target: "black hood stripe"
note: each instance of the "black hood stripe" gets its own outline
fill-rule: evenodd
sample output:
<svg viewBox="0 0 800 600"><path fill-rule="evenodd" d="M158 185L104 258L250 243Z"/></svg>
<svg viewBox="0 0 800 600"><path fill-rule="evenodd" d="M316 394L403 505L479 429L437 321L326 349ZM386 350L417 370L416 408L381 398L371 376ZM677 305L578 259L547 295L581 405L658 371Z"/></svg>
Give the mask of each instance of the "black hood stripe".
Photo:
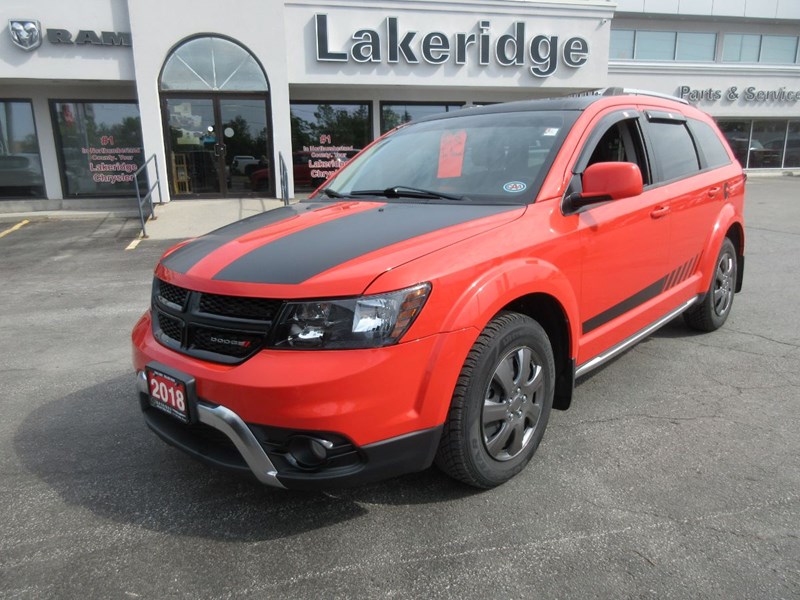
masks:
<svg viewBox="0 0 800 600"><path fill-rule="evenodd" d="M299 284L331 268L384 247L444 228L508 211L520 209L518 205L509 206L437 204L389 204L382 207L357 213L319 224L278 239L254 250L233 262L214 276L214 280L254 283Z"/></svg>
<svg viewBox="0 0 800 600"><path fill-rule="evenodd" d="M224 245L235 239L269 225L294 217L307 211L331 205L330 203L300 203L293 205L279 208L255 215L213 231L186 244L171 254L162 261L162 265L172 271L179 273L186 273L201 260Z"/></svg>

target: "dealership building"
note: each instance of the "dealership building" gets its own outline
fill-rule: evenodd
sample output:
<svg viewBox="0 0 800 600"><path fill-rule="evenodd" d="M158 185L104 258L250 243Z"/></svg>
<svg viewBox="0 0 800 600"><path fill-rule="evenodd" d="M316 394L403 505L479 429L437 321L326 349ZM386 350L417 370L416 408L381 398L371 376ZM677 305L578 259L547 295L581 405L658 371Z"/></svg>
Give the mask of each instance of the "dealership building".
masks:
<svg viewBox="0 0 800 600"><path fill-rule="evenodd" d="M137 171L149 160L138 179L144 188L158 176L164 199L268 196L310 189L366 144L401 122L484 104L589 92L608 87L644 89L681 97L714 116L743 166L751 172L781 173L800 169L800 2L796 0L545 0L386 1L238 0L224 5L211 0L75 0L83 6L56 0L4 0L0 9L6 24L0 37L0 211L49 209L130 203L136 189Z"/></svg>

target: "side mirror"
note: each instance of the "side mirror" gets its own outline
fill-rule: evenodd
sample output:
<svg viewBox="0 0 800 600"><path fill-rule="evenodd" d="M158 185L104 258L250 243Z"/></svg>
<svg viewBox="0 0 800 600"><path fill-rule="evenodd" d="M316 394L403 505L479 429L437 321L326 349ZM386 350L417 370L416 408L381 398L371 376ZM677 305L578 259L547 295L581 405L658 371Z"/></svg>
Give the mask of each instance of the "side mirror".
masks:
<svg viewBox="0 0 800 600"><path fill-rule="evenodd" d="M603 162L593 164L586 168L582 176L582 185L583 191L579 194L572 194L567 199L566 206L567 212L573 212L585 206L601 202L637 196L643 192L643 181L641 172L637 164L626 162Z"/></svg>
<svg viewBox="0 0 800 600"><path fill-rule="evenodd" d="M637 164L624 162L607 162L590 165L583 173L583 197L600 196L606 196L614 200L640 195L643 191L643 181L641 172Z"/></svg>

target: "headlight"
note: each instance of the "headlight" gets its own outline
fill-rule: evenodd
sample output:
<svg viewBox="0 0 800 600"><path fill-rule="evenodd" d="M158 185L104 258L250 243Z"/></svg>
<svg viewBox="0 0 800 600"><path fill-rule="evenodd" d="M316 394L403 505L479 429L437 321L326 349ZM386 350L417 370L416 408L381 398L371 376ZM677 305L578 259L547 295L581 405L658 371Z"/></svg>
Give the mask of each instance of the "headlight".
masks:
<svg viewBox="0 0 800 600"><path fill-rule="evenodd" d="M274 347L285 348L312 349L374 348L396 343L409 328L422 308L431 290L431 283L423 283L410 288L390 293L353 298L289 303L276 326Z"/></svg>

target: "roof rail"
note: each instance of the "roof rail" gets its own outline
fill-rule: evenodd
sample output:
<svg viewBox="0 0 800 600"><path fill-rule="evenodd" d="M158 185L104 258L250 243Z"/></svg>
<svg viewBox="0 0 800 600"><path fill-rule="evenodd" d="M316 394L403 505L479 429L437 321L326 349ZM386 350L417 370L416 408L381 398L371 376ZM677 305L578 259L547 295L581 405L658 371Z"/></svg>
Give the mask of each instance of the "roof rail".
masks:
<svg viewBox="0 0 800 600"><path fill-rule="evenodd" d="M638 95L656 97L676 101L688 105L690 103L685 99L671 95L652 91L628 88L616 87L608 87L608 88L597 90L598 95L606 96L629 95Z"/></svg>

